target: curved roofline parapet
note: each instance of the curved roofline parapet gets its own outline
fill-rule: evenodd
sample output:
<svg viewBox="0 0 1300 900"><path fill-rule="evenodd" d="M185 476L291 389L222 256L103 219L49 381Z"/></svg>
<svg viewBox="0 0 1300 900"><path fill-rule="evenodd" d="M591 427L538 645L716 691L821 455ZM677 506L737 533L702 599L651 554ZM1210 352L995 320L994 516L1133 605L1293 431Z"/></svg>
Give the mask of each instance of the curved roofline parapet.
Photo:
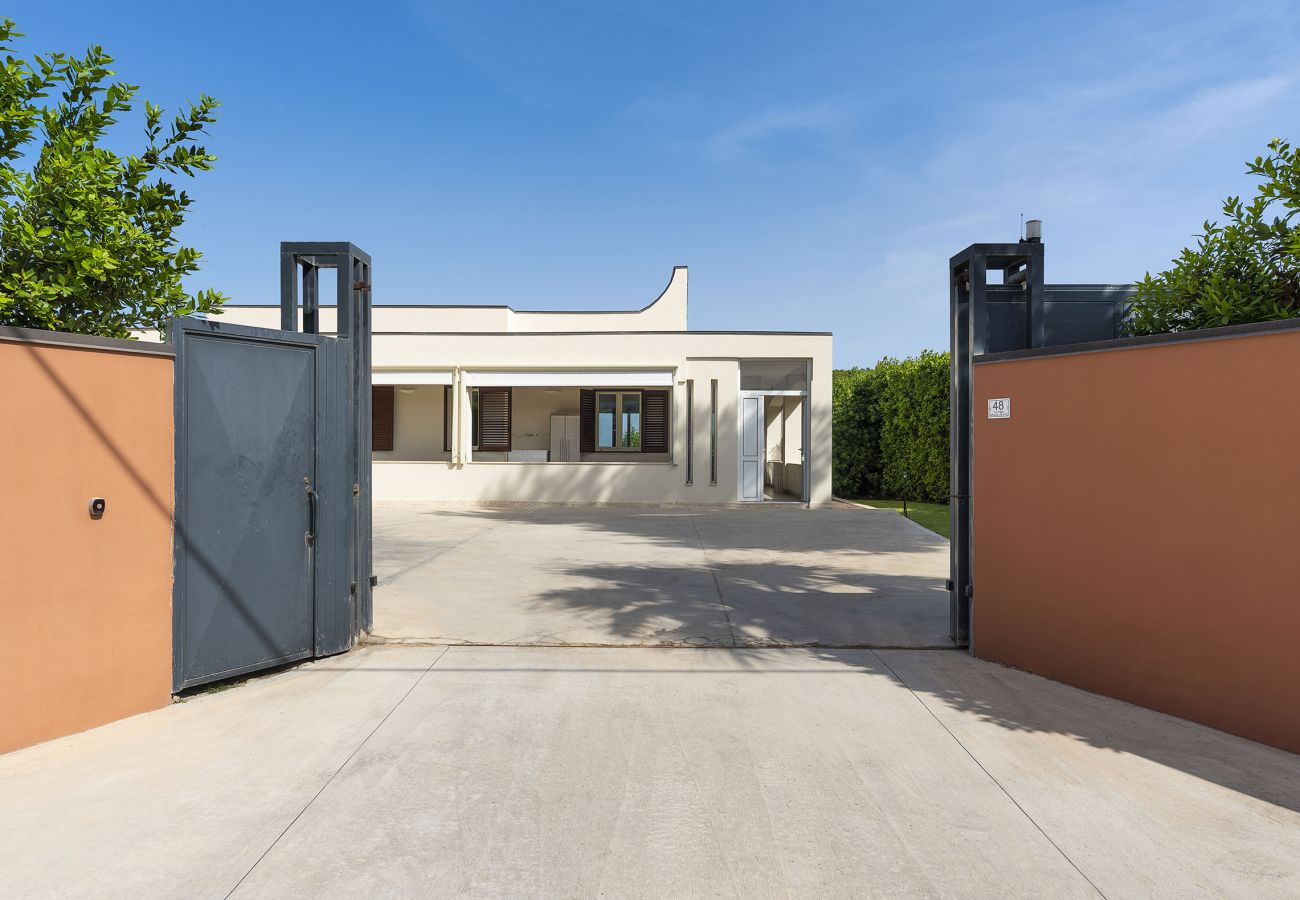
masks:
<svg viewBox="0 0 1300 900"><path fill-rule="evenodd" d="M669 294L680 277L684 282L688 275L688 265L675 265L672 270L669 281L654 300L639 309L627 310L581 309L552 310L536 309L518 309L508 304L481 304L381 303L373 304L377 307L393 309L403 308L412 309L463 309L484 310L503 309L516 314L541 315L633 315L649 311ZM278 304L229 303L224 308L247 308L278 307ZM321 303L319 309L334 308L337 304Z"/></svg>
<svg viewBox="0 0 1300 900"><path fill-rule="evenodd" d="M505 306L505 308L517 314L527 314L558 315L568 314L633 315L643 313L648 311L666 297L677 281L680 273L681 279L687 279L688 267L684 265L675 265L672 270L669 281L654 300L640 309L628 310L575 309L563 310L526 310Z"/></svg>

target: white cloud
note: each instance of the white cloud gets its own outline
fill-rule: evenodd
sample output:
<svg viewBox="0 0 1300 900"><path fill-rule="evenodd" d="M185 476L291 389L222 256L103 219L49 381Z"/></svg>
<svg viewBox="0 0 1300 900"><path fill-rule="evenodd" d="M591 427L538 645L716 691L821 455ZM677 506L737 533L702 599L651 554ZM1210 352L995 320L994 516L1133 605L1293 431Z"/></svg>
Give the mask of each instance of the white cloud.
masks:
<svg viewBox="0 0 1300 900"><path fill-rule="evenodd" d="M1145 143L1153 150L1161 146L1184 146L1216 135L1229 128L1249 120L1260 112L1275 106L1294 86L1295 78L1288 74L1276 74L1270 76L1244 80L1199 91L1184 101L1139 127Z"/></svg>
<svg viewBox="0 0 1300 900"><path fill-rule="evenodd" d="M843 125L848 117L848 111L843 104L830 101L821 101L807 106L770 109L740 121L716 133L706 141L706 154L715 160L724 161L740 158L751 152L753 146L778 133L795 131L816 132L827 132Z"/></svg>

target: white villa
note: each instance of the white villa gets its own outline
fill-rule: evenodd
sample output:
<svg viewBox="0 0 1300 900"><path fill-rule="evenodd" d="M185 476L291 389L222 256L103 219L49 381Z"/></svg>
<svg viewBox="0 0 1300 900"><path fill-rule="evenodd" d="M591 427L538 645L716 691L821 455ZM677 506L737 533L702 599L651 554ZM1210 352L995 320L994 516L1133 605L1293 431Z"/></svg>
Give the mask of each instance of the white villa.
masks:
<svg viewBox="0 0 1300 900"><path fill-rule="evenodd" d="M825 507L831 500L831 398L832 336L828 333L728 331L692 331L687 328L687 268L678 266L660 297L638 311L584 312L521 311L502 306L374 305L373 310L373 482L375 499L483 502L664 503L720 504L779 501ZM226 306L219 320L278 329L279 306ZM321 308L321 330L333 333L335 309Z"/></svg>

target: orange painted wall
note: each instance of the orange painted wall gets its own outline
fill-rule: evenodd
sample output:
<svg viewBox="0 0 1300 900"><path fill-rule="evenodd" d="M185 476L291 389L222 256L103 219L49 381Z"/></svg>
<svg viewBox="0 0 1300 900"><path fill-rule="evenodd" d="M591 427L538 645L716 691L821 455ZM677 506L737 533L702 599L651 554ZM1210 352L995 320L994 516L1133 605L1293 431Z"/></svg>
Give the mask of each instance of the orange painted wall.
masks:
<svg viewBox="0 0 1300 900"><path fill-rule="evenodd" d="M973 650L978 655L1297 752L1300 744L1300 485L1300 330L1231 338L977 364L974 373L974 564ZM1011 419L987 420L987 399L1011 397Z"/></svg>
<svg viewBox="0 0 1300 900"><path fill-rule="evenodd" d="M0 338L0 481L0 618L6 631L0 656L0 753L168 704L170 695L173 465L172 358L165 356L42 345ZM107 498L107 513L97 521L88 514L89 499L96 496Z"/></svg>

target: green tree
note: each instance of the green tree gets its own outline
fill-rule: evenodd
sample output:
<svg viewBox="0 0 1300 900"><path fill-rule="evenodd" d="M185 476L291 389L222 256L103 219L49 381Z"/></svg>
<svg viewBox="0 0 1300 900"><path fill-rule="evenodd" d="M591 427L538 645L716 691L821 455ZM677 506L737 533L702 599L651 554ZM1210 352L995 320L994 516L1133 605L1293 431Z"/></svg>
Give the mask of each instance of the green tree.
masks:
<svg viewBox="0 0 1300 900"><path fill-rule="evenodd" d="M188 295L181 281L198 269L199 251L179 244L175 235L192 200L163 177L209 170L216 158L195 140L213 121L218 102L204 94L164 129L162 109L145 100L145 147L139 154L120 156L99 144L121 115L131 111L138 86L111 80L113 58L94 45L81 58L57 52L24 60L10 54L13 39L21 36L12 20L4 19L0 30L0 158L0 324L127 338L132 330L161 328L171 316L216 311L227 298L211 289Z"/></svg>
<svg viewBox="0 0 1300 900"><path fill-rule="evenodd" d="M1247 164L1247 172L1262 178L1254 199L1249 204L1234 196L1223 203L1226 225L1206 221L1195 246L1185 249L1170 269L1153 277L1149 272L1139 283L1126 327L1131 334L1153 334L1290 318L1300 315L1300 162L1300 153L1280 138L1269 143L1270 153Z"/></svg>

